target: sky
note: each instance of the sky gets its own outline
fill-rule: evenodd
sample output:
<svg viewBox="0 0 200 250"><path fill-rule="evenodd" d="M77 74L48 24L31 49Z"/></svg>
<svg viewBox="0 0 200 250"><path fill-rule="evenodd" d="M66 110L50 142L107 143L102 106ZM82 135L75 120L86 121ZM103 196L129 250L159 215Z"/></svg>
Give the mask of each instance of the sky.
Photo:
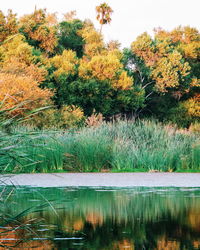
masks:
<svg viewBox="0 0 200 250"><path fill-rule="evenodd" d="M152 35L153 33L153 29L159 27L170 30L180 25L184 26L188 25L200 29L200 16L199 12L200 8L200 0L4 0L0 0L1 2L0 8L5 14L8 9L11 9L20 16L33 12L36 5L39 8L46 8L48 12L56 12L59 18L61 18L63 14L73 10L77 11L77 17L82 20L90 18L94 23L96 28L99 30L100 26L96 19L96 14L95 7L101 3L106 2L114 11L111 17L112 19L111 24L104 25L103 30L103 34L106 41L113 40L118 40L121 44L122 47L130 47L130 45L138 36L144 32L147 32Z"/></svg>

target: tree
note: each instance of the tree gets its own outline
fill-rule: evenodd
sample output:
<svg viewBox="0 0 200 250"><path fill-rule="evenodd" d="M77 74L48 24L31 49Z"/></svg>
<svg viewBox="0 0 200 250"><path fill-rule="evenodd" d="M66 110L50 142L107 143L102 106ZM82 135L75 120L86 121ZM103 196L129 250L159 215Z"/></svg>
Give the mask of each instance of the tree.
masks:
<svg viewBox="0 0 200 250"><path fill-rule="evenodd" d="M16 16L16 14L13 14L12 10L8 10L8 14L5 16L1 10L0 13L0 43L1 43L9 36L16 34L18 31L18 24Z"/></svg>
<svg viewBox="0 0 200 250"><path fill-rule="evenodd" d="M132 43L131 47L134 54L143 60L146 66L150 68L151 74L152 79L155 80L155 86L159 92L163 92L167 91L171 88L175 90L176 89L181 89L183 93L193 86L193 83L196 82L196 84L200 83L200 75L193 70L194 63L199 63L200 54L199 50L200 46L200 36L199 32L195 29L188 27L179 27L169 32L167 32L161 29L155 30L155 38L153 39L146 33L145 33L138 37L136 41Z"/></svg>
<svg viewBox="0 0 200 250"><path fill-rule="evenodd" d="M96 31L92 22L88 20L87 19L84 23L83 28L77 33L83 38L84 44L84 54L88 59L88 60L93 56L103 53L104 50L105 52L105 44L104 44L102 35L98 32Z"/></svg>
<svg viewBox="0 0 200 250"><path fill-rule="evenodd" d="M14 109L12 113L19 114L23 116L27 111L44 106L52 102L50 99L53 95L51 91L47 89L42 89L38 86L45 80L47 72L45 68L38 64L36 58L33 54L33 48L25 42L25 38L19 34L9 37L0 47L0 58L1 56L0 65L0 103L3 103L2 109L8 109L12 108L17 105L21 104L21 109Z"/></svg>
<svg viewBox="0 0 200 250"><path fill-rule="evenodd" d="M0 48L0 59L1 57L0 63L1 69L0 71L5 73L31 77L35 82L36 80L39 84L40 83L44 81L47 74L47 72L45 68L39 63L39 56L34 56L33 51L33 47L29 45L25 42L25 37L19 34L16 35L12 36L7 39Z"/></svg>
<svg viewBox="0 0 200 250"><path fill-rule="evenodd" d="M106 3L103 3L96 7L97 17L97 19L100 23L101 27L100 28L100 33L101 35L103 25L111 22L111 18L110 16L113 12L113 11L110 6Z"/></svg>
<svg viewBox="0 0 200 250"><path fill-rule="evenodd" d="M168 112L170 114L170 108L174 110L175 107L179 106L179 103L184 102L188 99L193 98L200 90L200 76L199 65L200 56L199 52L200 44L200 35L197 29L186 27L179 27L169 32L159 29L155 30L155 34L154 38L145 33L140 36L132 43L131 48L134 58L134 63L133 71L142 78L141 85L145 86L147 93L146 95L149 95L148 90L151 85L151 96L147 105L147 109L153 113L161 111L161 107L163 107L161 117L164 118ZM145 73L142 69L147 69Z"/></svg>
<svg viewBox="0 0 200 250"><path fill-rule="evenodd" d="M123 89L123 90L132 88L133 83L133 79L127 75L126 71L123 70L123 67L118 57L111 53L106 54L108 55L97 55L92 57L90 61L89 61L82 59L80 62L79 71L79 75L81 78L88 79L93 78L101 81L108 80L113 87L117 89Z"/></svg>
<svg viewBox="0 0 200 250"><path fill-rule="evenodd" d="M52 92L46 89L43 89L39 88L38 83L35 81L30 77L24 76L20 76L13 74L1 73L0 71L0 89L1 87L0 96L0 103L3 103L2 109L10 109L20 104L22 108L18 109L14 109L12 113L13 114L23 115L28 111L48 105L50 102L50 97L52 96Z"/></svg>
<svg viewBox="0 0 200 250"><path fill-rule="evenodd" d="M23 16L20 20L19 25L19 30L26 38L28 43L36 48L40 48L41 50L51 54L52 53L53 53L55 48L57 44L56 29L55 25L56 23L56 18L55 14L51 15L51 16L47 14L45 9L38 9L40 10L35 9L35 10L32 14Z"/></svg>
<svg viewBox="0 0 200 250"><path fill-rule="evenodd" d="M58 40L58 52L61 52L65 49L70 49L76 52L76 53L78 57L83 57L84 43L83 37L79 34L80 31L83 27L83 22L77 19L73 19L75 20L68 21L64 21L59 24L58 31L58 36L57 34Z"/></svg>

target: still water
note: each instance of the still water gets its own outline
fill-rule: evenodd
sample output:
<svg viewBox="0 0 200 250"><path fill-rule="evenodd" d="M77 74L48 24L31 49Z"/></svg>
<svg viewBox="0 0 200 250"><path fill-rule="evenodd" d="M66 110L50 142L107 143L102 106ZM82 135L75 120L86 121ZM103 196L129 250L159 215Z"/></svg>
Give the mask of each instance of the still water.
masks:
<svg viewBox="0 0 200 250"><path fill-rule="evenodd" d="M108 188L39 188L14 187L16 188L1 188L0 249L4 247L8 249L93 249L109 250L112 249L166 249L170 250L183 249L200 249L200 188Z"/></svg>

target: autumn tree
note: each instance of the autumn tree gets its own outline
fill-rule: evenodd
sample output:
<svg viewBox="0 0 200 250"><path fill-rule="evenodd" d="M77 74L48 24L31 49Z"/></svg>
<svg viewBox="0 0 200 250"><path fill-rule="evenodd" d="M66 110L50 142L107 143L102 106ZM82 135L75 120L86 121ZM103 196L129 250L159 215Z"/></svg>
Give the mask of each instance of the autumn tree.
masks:
<svg viewBox="0 0 200 250"><path fill-rule="evenodd" d="M83 38L84 44L84 55L89 59L93 56L100 54L102 54L105 49L105 44L104 44L102 35L98 32L96 30L93 24L90 20L86 20L84 23L83 27L79 32L80 36Z"/></svg>
<svg viewBox="0 0 200 250"><path fill-rule="evenodd" d="M25 15L20 19L19 23L20 31L26 38L28 43L33 46L42 50L48 53L53 53L54 50L57 44L56 29L57 20L55 14L47 14L46 10L44 9L38 9L40 10L35 9L35 10L32 14L26 15Z"/></svg>
<svg viewBox="0 0 200 250"><path fill-rule="evenodd" d="M110 6L106 3L105 2L96 7L97 16L97 20L99 21L101 26L100 29L100 33L102 32L102 28L104 24L107 24L111 22L111 15L113 12L113 11Z"/></svg>
<svg viewBox="0 0 200 250"><path fill-rule="evenodd" d="M91 79L93 78L102 81L106 80L110 81L111 86L115 88L123 89L123 90L131 88L133 84L133 79L128 76L125 70L123 70L123 66L120 61L122 56L117 44L115 44L115 48L108 47L108 50L103 42L102 37L95 29L91 23L86 23L81 31L81 34L84 39L85 43L84 51L86 55L80 61L79 72L79 76L84 79Z"/></svg>
<svg viewBox="0 0 200 250"><path fill-rule="evenodd" d="M111 41L110 46L104 44L101 34L96 31L91 23L86 22L81 32L85 42L84 50L85 54L79 63L78 74L80 80L76 81L76 85L82 85L81 89L85 89L85 94L88 98L81 97L84 104L84 110L89 110L90 115L92 111L90 107L94 107L96 111L101 112L107 117L114 114L124 112L134 112L135 109L142 105L144 92L134 87L134 79L128 75L126 71L125 71L121 62L122 54L119 48L119 44ZM76 91L81 94L77 88ZM73 88L75 90L75 83ZM104 102L101 101L103 97ZM79 103L81 102L79 97ZM96 99L100 98L99 101Z"/></svg>
<svg viewBox="0 0 200 250"><path fill-rule="evenodd" d="M23 36L19 34L9 37L8 41L4 42L4 43L0 48L0 55L1 61L0 59L1 72L18 75L31 77L34 80L40 83L41 82L45 79L47 72L40 62L39 63L40 59L39 56L35 56L33 53L33 47L27 44L25 40L26 40L24 36Z"/></svg>
<svg viewBox="0 0 200 250"><path fill-rule="evenodd" d="M134 87L133 78L127 75L127 73L123 68L122 62L120 62L122 55L116 43L112 48L111 46L107 48L103 41L102 37L95 29L92 23L86 21L82 29L78 33L84 39L84 56L79 59L76 57L76 53L71 50L64 50L62 55L57 55L48 60L50 63L48 70L50 74L45 84L55 90L55 94L54 99L57 106L61 108L64 105L75 105L81 107L86 115L91 115L94 109L99 112L108 117L117 113L133 111L137 107L141 106L143 102L143 96L144 92Z"/></svg>
<svg viewBox="0 0 200 250"><path fill-rule="evenodd" d="M41 65L37 64L35 56L32 54L33 48L25 42L25 38L19 34L8 38L0 48L0 58L1 56L0 65L0 89L1 87L0 96L0 102L3 103L2 109L9 109L17 105L21 104L21 109L17 109L13 111L16 114L24 115L26 112L36 108L38 108L51 103L50 99L53 94L50 90L46 89L42 89L38 86L45 80L47 72Z"/></svg>
<svg viewBox="0 0 200 250"><path fill-rule="evenodd" d="M164 103L163 116L169 109L169 105L179 105L179 102L185 101L198 93L199 93L200 82L199 61L200 35L197 29L186 27L178 27L170 32L159 29L155 30L155 34L154 38L145 33L138 37L135 42L132 43L131 47L135 63L133 71L137 71L143 80L146 79L151 83L151 94L152 92L150 103L152 109L157 110L162 106L161 103ZM148 86L148 82L140 82L144 86ZM147 69L146 73L142 72L142 67ZM159 105L155 107L152 103ZM165 100L169 103L164 104ZM148 110L150 107L148 104Z"/></svg>
<svg viewBox="0 0 200 250"><path fill-rule="evenodd" d="M18 24L16 16L16 14L13 14L12 10L8 10L8 14L6 15L5 16L1 10L0 13L0 43L1 43L9 36L16 34L18 31Z"/></svg>
<svg viewBox="0 0 200 250"><path fill-rule="evenodd" d="M64 21L69 22L73 22L76 18L75 19L77 12L76 14L76 10L71 10L73 11L70 11L64 14Z"/></svg>
<svg viewBox="0 0 200 250"><path fill-rule="evenodd" d="M31 78L32 77L23 76L19 76L14 74L2 73L0 71L0 89L1 87L0 96L0 103L3 103L2 109L10 109L20 104L22 108L18 109L16 109L11 113L23 115L28 111L30 111L40 107L48 105L50 102L50 97L52 96L52 92L46 89L43 89L39 88L38 83Z"/></svg>

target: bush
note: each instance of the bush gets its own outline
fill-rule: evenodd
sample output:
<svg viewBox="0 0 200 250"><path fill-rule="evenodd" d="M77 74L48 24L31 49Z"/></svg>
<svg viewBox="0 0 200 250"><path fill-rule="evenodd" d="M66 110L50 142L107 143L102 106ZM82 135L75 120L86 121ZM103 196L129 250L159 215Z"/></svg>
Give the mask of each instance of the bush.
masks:
<svg viewBox="0 0 200 250"><path fill-rule="evenodd" d="M35 127L42 129L54 128L59 129L59 128L66 129L78 127L84 124L85 117L83 111L79 108L75 106L63 106L61 109L57 109L53 108L47 109L42 112L40 112L36 115L34 115L31 119L26 121L25 124L29 124Z"/></svg>

